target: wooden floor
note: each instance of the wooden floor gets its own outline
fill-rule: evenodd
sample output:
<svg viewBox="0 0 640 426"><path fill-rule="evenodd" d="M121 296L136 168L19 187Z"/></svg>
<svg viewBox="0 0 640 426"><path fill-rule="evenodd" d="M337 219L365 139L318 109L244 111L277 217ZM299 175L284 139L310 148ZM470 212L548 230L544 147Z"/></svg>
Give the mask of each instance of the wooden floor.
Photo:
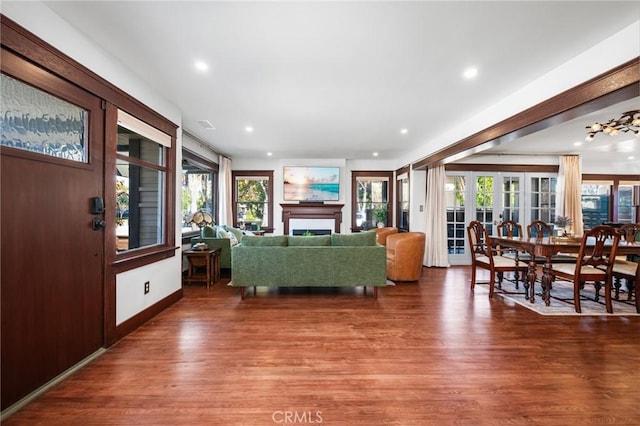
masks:
<svg viewBox="0 0 640 426"><path fill-rule="evenodd" d="M225 286L227 279L210 288L187 286L185 298L107 350L103 355L6 420L4 424L239 425L307 424L354 425L540 424L545 425L640 424L640 319L620 317L543 317L497 297L490 302L486 293L470 293L468 268L454 267L447 269L425 269L419 283L383 287L375 300L361 289L264 290L241 301L238 290Z"/></svg>

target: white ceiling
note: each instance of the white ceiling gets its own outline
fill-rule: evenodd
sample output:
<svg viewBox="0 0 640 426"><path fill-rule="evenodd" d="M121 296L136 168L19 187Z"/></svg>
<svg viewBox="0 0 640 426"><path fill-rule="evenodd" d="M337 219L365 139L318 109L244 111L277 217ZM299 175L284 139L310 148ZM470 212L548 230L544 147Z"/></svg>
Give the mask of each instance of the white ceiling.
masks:
<svg viewBox="0 0 640 426"><path fill-rule="evenodd" d="M441 133L462 117L473 116L509 94L640 19L640 2L220 2L158 1L54 1L46 5L125 64L183 112L183 128L228 156L260 158L272 151L274 158L328 158L369 159L375 150L383 158L396 158L400 150L412 151L423 145L430 135ZM480 75L471 82L461 77L467 66L477 66ZM208 63L208 71L200 72L194 69L196 59ZM217 130L205 130L197 120L209 120ZM557 136L545 150L556 152L560 147ZM584 125L578 123L580 138L584 138ZM245 126L253 126L253 133L246 133ZM578 137L571 134L571 144Z"/></svg>

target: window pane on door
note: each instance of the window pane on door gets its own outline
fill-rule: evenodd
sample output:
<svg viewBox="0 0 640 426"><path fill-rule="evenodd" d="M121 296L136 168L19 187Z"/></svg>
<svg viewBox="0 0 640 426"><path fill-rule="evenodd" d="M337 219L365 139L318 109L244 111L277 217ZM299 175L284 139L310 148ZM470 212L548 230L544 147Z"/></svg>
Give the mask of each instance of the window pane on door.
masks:
<svg viewBox="0 0 640 426"><path fill-rule="evenodd" d="M465 242L465 231L466 227L465 220L465 176L447 176L445 193L447 210L447 241L449 254L464 254Z"/></svg>
<svg viewBox="0 0 640 426"><path fill-rule="evenodd" d="M531 221L540 220L549 223L553 223L556 215L556 183L557 179L554 177L531 177L531 191L530 195L531 207Z"/></svg>
<svg viewBox="0 0 640 426"><path fill-rule="evenodd" d="M54 157L80 162L87 162L87 156L86 143L88 139L88 112L84 109L49 94L45 92L2 74L0 84L1 88L0 117L0 145Z"/></svg>
<svg viewBox="0 0 640 426"><path fill-rule="evenodd" d="M520 182L518 177L509 176L503 178L502 196L503 200L502 220L510 220L520 223Z"/></svg>
<svg viewBox="0 0 640 426"><path fill-rule="evenodd" d="M494 193L494 180L493 176L478 176L476 179L476 192L475 190L476 198L476 220L482 223L492 235L493 230Z"/></svg>

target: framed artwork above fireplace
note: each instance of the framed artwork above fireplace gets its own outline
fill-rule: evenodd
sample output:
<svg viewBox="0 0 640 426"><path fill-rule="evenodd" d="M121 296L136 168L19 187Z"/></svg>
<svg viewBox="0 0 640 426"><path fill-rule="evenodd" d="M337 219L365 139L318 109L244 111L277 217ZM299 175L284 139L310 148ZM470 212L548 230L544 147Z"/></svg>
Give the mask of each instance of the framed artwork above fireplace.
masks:
<svg viewBox="0 0 640 426"><path fill-rule="evenodd" d="M285 166L283 176L284 187L283 196L285 202L297 201L302 202L314 202L339 201L340 187L340 167L298 166Z"/></svg>

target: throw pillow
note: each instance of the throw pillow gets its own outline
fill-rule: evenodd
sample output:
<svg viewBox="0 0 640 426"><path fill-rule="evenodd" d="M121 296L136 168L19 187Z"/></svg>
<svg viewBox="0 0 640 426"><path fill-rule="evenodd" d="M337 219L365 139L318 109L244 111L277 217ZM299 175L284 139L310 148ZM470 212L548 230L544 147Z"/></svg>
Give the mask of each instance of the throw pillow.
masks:
<svg viewBox="0 0 640 426"><path fill-rule="evenodd" d="M365 232L349 234L341 234L335 233L331 235L331 242L333 246L376 246L376 233L371 231L369 232Z"/></svg>
<svg viewBox="0 0 640 426"><path fill-rule="evenodd" d="M230 246L233 247L239 244L239 242L237 238L234 234L223 229L219 229L219 232L220 238L225 238L230 240Z"/></svg>
<svg viewBox="0 0 640 426"><path fill-rule="evenodd" d="M238 241L241 241L243 235L243 231L239 229L224 225L224 229L234 235Z"/></svg>

